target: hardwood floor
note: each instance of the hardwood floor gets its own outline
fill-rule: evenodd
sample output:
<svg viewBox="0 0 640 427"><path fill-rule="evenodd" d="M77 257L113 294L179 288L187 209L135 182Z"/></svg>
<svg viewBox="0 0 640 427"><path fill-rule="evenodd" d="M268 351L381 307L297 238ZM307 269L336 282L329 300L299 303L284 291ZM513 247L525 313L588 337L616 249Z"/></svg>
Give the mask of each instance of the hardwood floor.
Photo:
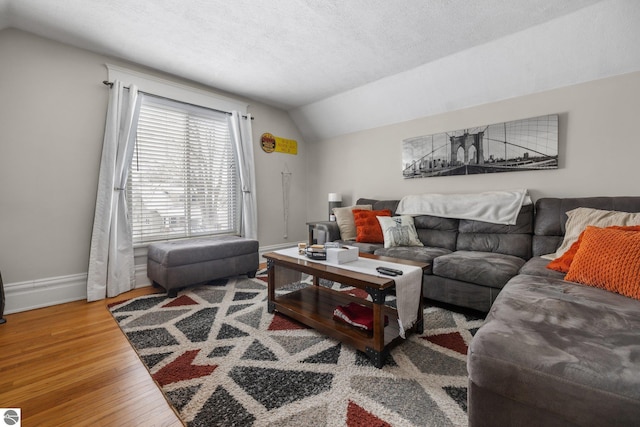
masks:
<svg viewBox="0 0 640 427"><path fill-rule="evenodd" d="M81 301L4 316L8 322L0 326L0 408L13 407L21 408L23 426L179 426L183 425L151 378L148 372L106 308L109 303L141 295L161 292L151 287L134 290L111 299L89 303Z"/></svg>

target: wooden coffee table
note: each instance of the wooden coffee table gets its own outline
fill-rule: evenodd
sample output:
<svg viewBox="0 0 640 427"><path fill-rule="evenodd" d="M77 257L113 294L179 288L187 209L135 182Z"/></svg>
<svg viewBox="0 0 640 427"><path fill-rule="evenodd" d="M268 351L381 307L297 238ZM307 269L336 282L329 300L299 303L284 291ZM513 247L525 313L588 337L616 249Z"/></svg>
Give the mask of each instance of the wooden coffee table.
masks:
<svg viewBox="0 0 640 427"><path fill-rule="evenodd" d="M384 364L391 347L402 341L397 322L398 315L395 308L384 304L387 294L396 286L392 277L383 277L346 270L336 265L323 264L274 252L262 255L267 259L268 275L268 310L271 314L275 310L342 342L366 353L376 367L381 368ZM333 319L334 309L339 305L345 305L351 302L373 307L373 331L366 331ZM319 285L320 278L365 290L372 297L370 301ZM390 262L414 266L426 269L428 264L414 261L363 254L359 256ZM280 294L276 291L285 286L302 282L302 274L313 276L313 284ZM423 333L423 310L421 285L417 322L409 331ZM389 324L385 328L384 321L385 314L389 317Z"/></svg>

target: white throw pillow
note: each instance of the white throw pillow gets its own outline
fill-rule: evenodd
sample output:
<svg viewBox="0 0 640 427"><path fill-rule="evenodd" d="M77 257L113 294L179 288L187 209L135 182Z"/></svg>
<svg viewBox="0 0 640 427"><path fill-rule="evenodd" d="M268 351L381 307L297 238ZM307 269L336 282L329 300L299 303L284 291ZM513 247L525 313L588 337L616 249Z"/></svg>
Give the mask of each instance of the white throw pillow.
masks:
<svg viewBox="0 0 640 427"><path fill-rule="evenodd" d="M389 217L378 216L377 218L382 228L384 239L384 247L387 248L399 246L424 246L420 240L419 240L412 216L404 215L399 216Z"/></svg>
<svg viewBox="0 0 640 427"><path fill-rule="evenodd" d="M372 210L372 205L353 205L355 206L333 208L333 214L335 215L337 224L340 230L341 240L356 240L356 227L352 210L355 209L368 210Z"/></svg>
<svg viewBox="0 0 640 427"><path fill-rule="evenodd" d="M627 226L640 225L640 213L631 213L616 211L602 210L582 207L567 211L568 218L565 226L566 230L563 242L554 254L543 255L544 258L553 260L563 255L579 237L582 232L589 225L603 228L611 226Z"/></svg>

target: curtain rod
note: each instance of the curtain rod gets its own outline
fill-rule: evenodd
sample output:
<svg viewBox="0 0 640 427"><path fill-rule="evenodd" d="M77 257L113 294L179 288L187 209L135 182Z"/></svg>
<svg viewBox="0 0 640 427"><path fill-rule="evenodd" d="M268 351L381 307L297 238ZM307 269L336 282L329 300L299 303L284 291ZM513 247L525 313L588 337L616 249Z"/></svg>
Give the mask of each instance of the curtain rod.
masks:
<svg viewBox="0 0 640 427"><path fill-rule="evenodd" d="M227 111L220 110L208 107L204 107L200 105L196 105L180 101L179 102L190 105L202 108L206 108L211 110L229 115L231 115L231 113ZM174 101L173 99L154 94L148 93L143 91L139 91L139 93L141 93L152 96L160 98L169 100ZM102 83L107 86L111 88L113 87L113 82L110 82L106 80L105 79ZM244 115L241 116L246 119L248 118L248 116ZM127 89L130 87L126 86L124 87ZM251 120L254 120L254 117L251 117Z"/></svg>

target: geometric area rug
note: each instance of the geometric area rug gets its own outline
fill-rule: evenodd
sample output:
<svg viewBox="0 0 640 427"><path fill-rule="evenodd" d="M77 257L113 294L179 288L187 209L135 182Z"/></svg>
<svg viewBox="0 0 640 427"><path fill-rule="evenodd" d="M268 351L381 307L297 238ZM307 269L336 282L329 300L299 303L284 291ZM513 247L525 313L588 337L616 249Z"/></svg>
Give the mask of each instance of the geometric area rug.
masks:
<svg viewBox="0 0 640 427"><path fill-rule="evenodd" d="M167 298L165 294L148 295L110 304L109 309L154 379L185 425L190 426L467 426L467 381L466 360L467 347L473 335L483 322L482 318L427 306L424 312L424 334L410 334L405 341L393 348L382 369L375 368L363 353L321 334L278 313L267 313L267 289L264 274L252 279L242 276L220 280L181 291L176 298ZM336 284L346 292L353 290Z"/></svg>

